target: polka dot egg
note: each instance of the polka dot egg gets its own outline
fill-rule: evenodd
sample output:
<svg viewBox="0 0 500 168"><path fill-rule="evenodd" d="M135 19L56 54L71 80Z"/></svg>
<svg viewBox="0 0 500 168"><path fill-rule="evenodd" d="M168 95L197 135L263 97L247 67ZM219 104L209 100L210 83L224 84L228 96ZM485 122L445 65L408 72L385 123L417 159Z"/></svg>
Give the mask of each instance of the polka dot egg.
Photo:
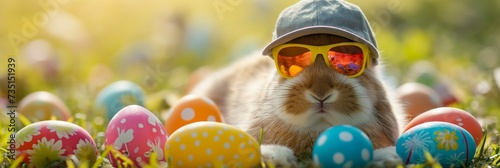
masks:
<svg viewBox="0 0 500 168"><path fill-rule="evenodd" d="M347 125L337 125L339 126L334 126L326 130L320 134L315 143L313 149L313 160L322 167L364 167L368 162L372 160L373 154L373 147L371 142L367 135L365 134L359 129L355 127Z"/></svg>
<svg viewBox="0 0 500 168"><path fill-rule="evenodd" d="M174 167L254 167L260 164L260 160L261 156L259 144L255 139L242 130L227 124L215 122L204 121L189 124L180 128L171 135L167 142L166 148L170 156L170 164Z"/></svg>
<svg viewBox="0 0 500 168"><path fill-rule="evenodd" d="M217 106L210 98L202 96L194 95L186 95L179 100L172 108L169 113L170 113L165 123L165 127L168 134L172 134L176 130L183 126L194 122L201 121L210 121L223 122L223 120L220 111Z"/></svg>
<svg viewBox="0 0 500 168"><path fill-rule="evenodd" d="M15 134L16 158L20 157L21 155L25 155L23 162L24 162L30 167L52 167L54 162L64 160L73 155L80 159L89 159L90 163L94 162L98 153L95 142L87 131L78 125L66 121L50 120L35 122L21 129Z"/></svg>
<svg viewBox="0 0 500 168"><path fill-rule="evenodd" d="M105 146L111 146L132 160L136 166L140 166L145 163L149 163L151 154L154 151L157 155L158 162L164 162L165 160L163 148L167 139L167 134L163 126L158 118L148 110L138 105L129 105L120 110L111 120L106 130L105 137ZM121 160L117 160L109 153L108 158L114 167L118 167L117 166Z"/></svg>

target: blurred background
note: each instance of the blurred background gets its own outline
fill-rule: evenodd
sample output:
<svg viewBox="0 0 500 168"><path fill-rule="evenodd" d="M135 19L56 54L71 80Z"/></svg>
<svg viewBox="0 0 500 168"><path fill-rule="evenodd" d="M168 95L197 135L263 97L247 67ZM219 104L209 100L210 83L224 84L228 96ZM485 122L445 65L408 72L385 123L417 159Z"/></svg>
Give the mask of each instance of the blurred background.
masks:
<svg viewBox="0 0 500 168"><path fill-rule="evenodd" d="M16 59L16 97L18 102L29 93L43 90L53 93L62 99L73 113L89 113L98 92L109 83L120 80L130 80L141 86L147 95L147 107L157 112L169 107L169 100L185 95L196 75L219 68L242 56L262 49L271 40L276 18L282 10L298 0L279 1L257 0L211 0L207 1L191 0L148 0L144 1L122 0L99 1L95 0L50 0L28 1L2 0L0 4L0 55L3 69L0 73L0 105L6 105L7 72L5 67L8 56ZM444 90L455 99L450 105L462 108L478 115L494 116L500 114L500 49L500 1L469 1L465 0L445 1L422 0L418 1L398 0L349 0L362 8L375 32L387 78L395 87L411 81L421 83L438 90Z"/></svg>

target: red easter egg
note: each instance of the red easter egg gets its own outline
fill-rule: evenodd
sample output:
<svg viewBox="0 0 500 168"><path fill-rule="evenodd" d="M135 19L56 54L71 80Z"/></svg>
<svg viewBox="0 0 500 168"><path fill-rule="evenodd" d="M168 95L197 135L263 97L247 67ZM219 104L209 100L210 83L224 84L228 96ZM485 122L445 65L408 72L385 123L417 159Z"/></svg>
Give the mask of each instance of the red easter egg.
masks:
<svg viewBox="0 0 500 168"><path fill-rule="evenodd" d="M88 159L92 163L96 160L97 154L97 150L96 145L90 134L85 130L79 126L69 122L54 120L47 120L30 124L18 131L15 135L16 153L16 158L22 155L26 155L23 161L30 167L47 167L51 162L58 161L64 161L68 156L75 155L79 160Z"/></svg>
<svg viewBox="0 0 500 168"><path fill-rule="evenodd" d="M451 123L460 126L466 130L472 135L477 146L480 142L482 138L482 130L481 126L474 116L468 112L461 109L450 107L440 107L425 112L417 116L410 121L404 129L405 131L417 125L428 122L435 121L439 121Z"/></svg>

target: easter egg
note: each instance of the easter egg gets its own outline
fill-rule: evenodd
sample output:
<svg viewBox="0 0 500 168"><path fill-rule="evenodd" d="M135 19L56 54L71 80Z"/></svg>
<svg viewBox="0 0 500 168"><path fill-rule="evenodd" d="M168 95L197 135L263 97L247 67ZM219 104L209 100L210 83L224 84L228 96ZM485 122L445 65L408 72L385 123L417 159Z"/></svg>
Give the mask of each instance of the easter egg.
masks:
<svg viewBox="0 0 500 168"><path fill-rule="evenodd" d="M174 167L255 167L259 165L261 157L260 148L258 142L252 137L242 130L227 124L216 122L202 121L183 126L173 133L167 141L166 149L169 153L170 159L170 164Z"/></svg>
<svg viewBox="0 0 500 168"><path fill-rule="evenodd" d="M414 117L428 110L442 106L441 100L439 96L434 90L427 86L419 83L409 82L411 83L406 83L402 85L397 88L397 98L399 98L404 106L405 111L408 115L408 120L410 120Z"/></svg>
<svg viewBox="0 0 500 168"><path fill-rule="evenodd" d="M164 127L156 116L148 110L138 105L129 105L120 110L110 121L105 132L105 145L110 146L119 151L133 161L136 166L140 166L145 163L149 163L151 153L155 152L159 162L165 162L163 149L168 136L164 128ZM115 160L113 154L109 153L108 158L115 167L123 160Z"/></svg>
<svg viewBox="0 0 500 168"><path fill-rule="evenodd" d="M112 118L117 112L123 108L128 105L137 105L144 106L144 93L141 87L132 82L123 80L124 81L119 81L112 83L108 85L100 91L96 99L95 106L96 110L106 112L108 120Z"/></svg>
<svg viewBox="0 0 500 168"><path fill-rule="evenodd" d="M37 91L39 92L34 92L24 97L19 103L18 108L18 112L26 117L32 121L48 120L52 117L50 116L54 116L58 119L62 120L66 120L70 118L71 114L68 108L61 99L51 93L44 91Z"/></svg>
<svg viewBox="0 0 500 168"><path fill-rule="evenodd" d="M313 160L322 167L364 167L368 162L372 160L373 156L373 146L368 136L359 129L355 127L348 125L337 125L329 128L320 134L314 144L313 151Z"/></svg>
<svg viewBox="0 0 500 168"><path fill-rule="evenodd" d="M439 107L441 108L436 108L425 112L417 116L412 120L408 123L404 130L405 131L415 126L426 122L435 121L439 121L451 123L459 126L463 128L469 132L472 136L476 144L478 146L482 138L482 129L480 124L475 118L475 117L468 112L457 108L449 107Z"/></svg>
<svg viewBox="0 0 500 168"><path fill-rule="evenodd" d="M85 130L79 126L69 122L54 120L47 120L45 121L35 122L19 130L15 135L16 153L16 157L20 157L21 155L25 155L23 162L29 165L29 167L46 167L53 162L58 161L64 161L68 156L75 155L80 160L88 159L92 163L95 161L98 153L95 143L90 134Z"/></svg>
<svg viewBox="0 0 500 168"><path fill-rule="evenodd" d="M217 106L210 98L191 94L192 95L187 95L181 98L171 109L165 123L165 127L168 134L172 134L174 131L183 126L194 122L203 121L210 121L223 122L223 120L219 109Z"/></svg>
<svg viewBox="0 0 500 168"><path fill-rule="evenodd" d="M434 122L429 122L418 125L408 130L401 135L396 144L396 149L397 153L403 160L404 164L421 164L426 162L425 151L426 151L444 167L450 167L454 164L454 167L459 167L462 165L467 165L471 162L476 150L476 145L471 134L461 127L450 123L445 122L433 121Z"/></svg>

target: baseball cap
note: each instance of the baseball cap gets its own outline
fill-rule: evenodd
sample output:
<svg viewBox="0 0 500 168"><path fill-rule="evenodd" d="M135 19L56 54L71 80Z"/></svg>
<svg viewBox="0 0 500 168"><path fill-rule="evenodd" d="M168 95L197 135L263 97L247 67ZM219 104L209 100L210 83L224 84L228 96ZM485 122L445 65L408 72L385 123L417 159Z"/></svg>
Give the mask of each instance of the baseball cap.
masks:
<svg viewBox="0 0 500 168"><path fill-rule="evenodd" d="M359 7L351 3L341 0L302 0L297 3L287 8L281 12L276 23L275 29L273 33L273 41L267 45L262 52L263 55L271 55L272 51L272 48L290 41L299 37L315 34L328 34L340 36L367 45L371 52L371 56L374 60L372 63L376 64L376 61L379 56L379 54L374 34L365 16Z"/></svg>

